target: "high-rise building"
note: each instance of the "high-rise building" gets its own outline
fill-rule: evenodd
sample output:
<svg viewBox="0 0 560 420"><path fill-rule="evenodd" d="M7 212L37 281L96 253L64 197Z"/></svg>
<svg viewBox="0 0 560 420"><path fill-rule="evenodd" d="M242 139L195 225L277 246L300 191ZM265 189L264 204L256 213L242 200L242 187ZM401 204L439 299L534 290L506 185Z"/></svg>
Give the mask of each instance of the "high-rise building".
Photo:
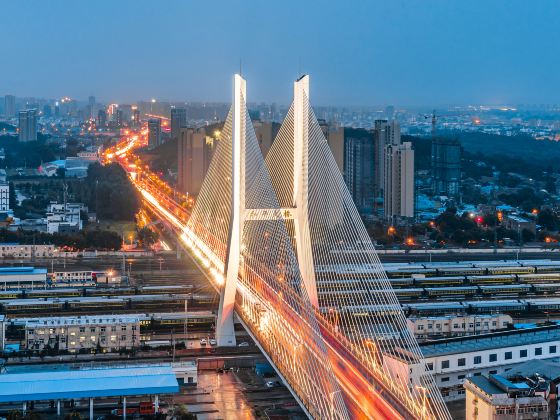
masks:
<svg viewBox="0 0 560 420"><path fill-rule="evenodd" d="M36 109L28 109L30 110L20 111L19 114L19 122L18 126L19 134L19 141L22 142L37 141L37 113Z"/></svg>
<svg viewBox="0 0 560 420"><path fill-rule="evenodd" d="M375 198L374 189L374 178L375 174L374 165L374 145L372 133L364 129L343 128L344 134L344 167L343 174L345 182L351 194L355 204L361 214L371 214L374 209L374 202Z"/></svg>
<svg viewBox="0 0 560 420"><path fill-rule="evenodd" d="M114 114L114 121L117 127L123 127L124 123L124 114L122 109L117 109Z"/></svg>
<svg viewBox="0 0 560 420"><path fill-rule="evenodd" d="M398 121L394 120L390 122L386 120L376 120L374 124L375 164L374 162L375 172L374 180L375 196L378 197L382 197L385 184L385 153L387 145L399 145L401 142L400 126Z"/></svg>
<svg viewBox="0 0 560 420"><path fill-rule="evenodd" d="M179 139L180 129L186 126L187 121L186 114L186 108L171 108L171 139Z"/></svg>
<svg viewBox="0 0 560 420"><path fill-rule="evenodd" d="M432 142L431 157L432 177L432 185L433 193L439 195L444 195L455 198L459 197L460 191L461 169L461 145L458 139L433 137Z"/></svg>
<svg viewBox="0 0 560 420"><path fill-rule="evenodd" d="M132 114L132 123L134 127L139 127L140 123L140 111L137 107L133 107Z"/></svg>
<svg viewBox="0 0 560 420"><path fill-rule="evenodd" d="M259 146L264 157L265 157L270 149L275 138L280 128L280 124L275 122L265 122L258 120L253 122L255 133Z"/></svg>
<svg viewBox="0 0 560 420"><path fill-rule="evenodd" d="M321 127L324 134L327 140L329 147L337 165L341 173L344 174L344 140L345 130L343 127L335 126L327 124L322 124Z"/></svg>
<svg viewBox="0 0 560 420"><path fill-rule="evenodd" d="M4 102L4 114L6 118L11 118L15 116L16 109L15 106L15 96L11 95L5 95Z"/></svg>
<svg viewBox="0 0 560 420"><path fill-rule="evenodd" d="M95 113L94 115L95 109L96 100L94 96L89 96L88 101L88 105L89 117L90 119L94 119L95 117Z"/></svg>
<svg viewBox="0 0 560 420"><path fill-rule="evenodd" d="M393 221L397 218L409 217L414 217L414 151L410 142L406 142L401 144L390 144L386 146L384 153L385 160L384 171L385 175L384 194L384 214L387 219Z"/></svg>
<svg viewBox="0 0 560 420"><path fill-rule="evenodd" d="M149 148L154 148L161 144L161 119L158 118L148 119L148 144Z"/></svg>
<svg viewBox="0 0 560 420"><path fill-rule="evenodd" d="M100 109L97 114L97 126L100 127L105 127L107 124L107 114L105 109Z"/></svg>
<svg viewBox="0 0 560 420"><path fill-rule="evenodd" d="M48 117L50 117L52 114L52 109L50 105L49 104L45 104L43 107L43 116Z"/></svg>
<svg viewBox="0 0 560 420"><path fill-rule="evenodd" d="M388 121L393 120L394 114L394 110L395 112L394 106L390 105L385 108L385 114Z"/></svg>
<svg viewBox="0 0 560 420"><path fill-rule="evenodd" d="M178 189L183 192L195 196L199 193L213 154L215 149L214 138L206 135L206 131L203 127L197 130L192 128L181 128L178 140Z"/></svg>
<svg viewBox="0 0 560 420"><path fill-rule="evenodd" d="M10 187L8 183L4 182L0 182L0 211L9 211L10 209Z"/></svg>

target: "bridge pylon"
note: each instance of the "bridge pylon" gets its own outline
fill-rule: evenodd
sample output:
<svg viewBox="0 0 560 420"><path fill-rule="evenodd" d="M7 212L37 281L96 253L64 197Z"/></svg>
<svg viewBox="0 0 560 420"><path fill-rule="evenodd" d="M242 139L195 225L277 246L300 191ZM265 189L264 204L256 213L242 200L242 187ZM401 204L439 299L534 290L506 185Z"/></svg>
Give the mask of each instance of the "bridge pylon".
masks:
<svg viewBox="0 0 560 420"><path fill-rule="evenodd" d="M294 130L293 196L295 240L297 252L298 263L304 285L311 303L314 307L318 308L318 297L310 235L308 211L308 191L309 167L308 163L309 151L309 117L308 113L309 89L309 75L304 75L294 82L293 132Z"/></svg>
<svg viewBox="0 0 560 420"><path fill-rule="evenodd" d="M225 270L225 281L221 290L216 330L216 340L218 346L235 346L236 342L234 330L233 318L238 276L239 271L245 209L245 158L244 153L245 149L246 99L246 81L237 73L234 77L233 104L232 110L231 163L231 203L229 223L229 233L227 244Z"/></svg>

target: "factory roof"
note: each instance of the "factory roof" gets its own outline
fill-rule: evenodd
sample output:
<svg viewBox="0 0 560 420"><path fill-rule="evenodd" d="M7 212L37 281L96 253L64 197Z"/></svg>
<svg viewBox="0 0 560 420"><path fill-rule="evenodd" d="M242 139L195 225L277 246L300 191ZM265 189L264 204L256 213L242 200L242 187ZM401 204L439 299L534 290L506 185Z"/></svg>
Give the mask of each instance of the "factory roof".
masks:
<svg viewBox="0 0 560 420"><path fill-rule="evenodd" d="M176 377L170 365L152 367L120 367L66 371L45 371L29 373L9 373L0 375L0 403L9 402L66 399L139 395L150 395L166 393L176 393L179 389Z"/></svg>
<svg viewBox="0 0 560 420"><path fill-rule="evenodd" d="M47 268L23 267L9 267L0 267L0 276L5 275L14 275L18 274L22 275L29 274L47 274Z"/></svg>

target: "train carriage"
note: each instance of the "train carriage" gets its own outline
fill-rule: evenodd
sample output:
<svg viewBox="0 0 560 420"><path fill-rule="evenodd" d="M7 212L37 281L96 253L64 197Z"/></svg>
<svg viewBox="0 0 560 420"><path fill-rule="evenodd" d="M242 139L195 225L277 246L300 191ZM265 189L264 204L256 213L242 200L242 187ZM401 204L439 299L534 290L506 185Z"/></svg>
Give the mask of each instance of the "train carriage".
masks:
<svg viewBox="0 0 560 420"><path fill-rule="evenodd" d="M541 273L540 272L533 274L526 274L518 275L517 278L520 283L545 283L552 282L550 283L556 282L560 283L560 273Z"/></svg>
<svg viewBox="0 0 560 420"><path fill-rule="evenodd" d="M414 279L414 284L418 286L426 287L435 286L442 286L463 285L465 282L465 276L453 276L451 277L429 277L423 278L419 277Z"/></svg>
<svg viewBox="0 0 560 420"><path fill-rule="evenodd" d="M449 287L425 288L426 293L428 297L432 297L436 298L440 297L461 296L472 296L478 294L478 287L474 286L460 286L458 287Z"/></svg>
<svg viewBox="0 0 560 420"><path fill-rule="evenodd" d="M467 276L467 282L471 284L487 284L492 283L507 284L511 284L516 282L517 278L515 274L502 274L498 275L494 275L474 276Z"/></svg>
<svg viewBox="0 0 560 420"><path fill-rule="evenodd" d="M560 292L560 283L533 283L532 285L535 292L535 293L540 294L538 293L547 294L555 294Z"/></svg>
<svg viewBox="0 0 560 420"><path fill-rule="evenodd" d="M468 307L470 313L487 313L496 312L515 313L519 313L527 310L528 306L526 302L521 300L485 300L481 301L470 301L464 302L464 306Z"/></svg>
<svg viewBox="0 0 560 420"><path fill-rule="evenodd" d="M506 295L514 295L525 294L529 293L533 291L532 285L516 284L505 285L483 285L479 286L481 294L485 296Z"/></svg>
<svg viewBox="0 0 560 420"><path fill-rule="evenodd" d="M530 274L535 272L535 268L532 266L517 266L514 265L510 266L487 267L487 271L488 275L514 274Z"/></svg>

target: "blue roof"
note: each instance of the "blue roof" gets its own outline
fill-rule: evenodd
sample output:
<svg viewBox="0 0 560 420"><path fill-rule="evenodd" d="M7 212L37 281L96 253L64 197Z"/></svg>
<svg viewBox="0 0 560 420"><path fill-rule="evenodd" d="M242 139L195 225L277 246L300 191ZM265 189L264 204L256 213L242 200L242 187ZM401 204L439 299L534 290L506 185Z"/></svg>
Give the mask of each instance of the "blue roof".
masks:
<svg viewBox="0 0 560 420"><path fill-rule="evenodd" d="M426 343L421 343L420 347L424 357L436 357L451 354L465 353L493 349L502 349L508 347L513 347L532 344L560 341L560 329L557 325L553 327L542 327L522 329L471 336L430 341Z"/></svg>
<svg viewBox="0 0 560 420"><path fill-rule="evenodd" d="M28 373L0 374L0 403L38 400L65 399L138 395L149 395L178 392L179 388L176 377L170 365L165 365L154 367L127 367L92 369L69 371L47 371Z"/></svg>
<svg viewBox="0 0 560 420"><path fill-rule="evenodd" d="M0 275L11 274L26 274L24 273L31 274L44 274L48 273L46 268L23 267L14 267L10 266L8 267L0 267Z"/></svg>

